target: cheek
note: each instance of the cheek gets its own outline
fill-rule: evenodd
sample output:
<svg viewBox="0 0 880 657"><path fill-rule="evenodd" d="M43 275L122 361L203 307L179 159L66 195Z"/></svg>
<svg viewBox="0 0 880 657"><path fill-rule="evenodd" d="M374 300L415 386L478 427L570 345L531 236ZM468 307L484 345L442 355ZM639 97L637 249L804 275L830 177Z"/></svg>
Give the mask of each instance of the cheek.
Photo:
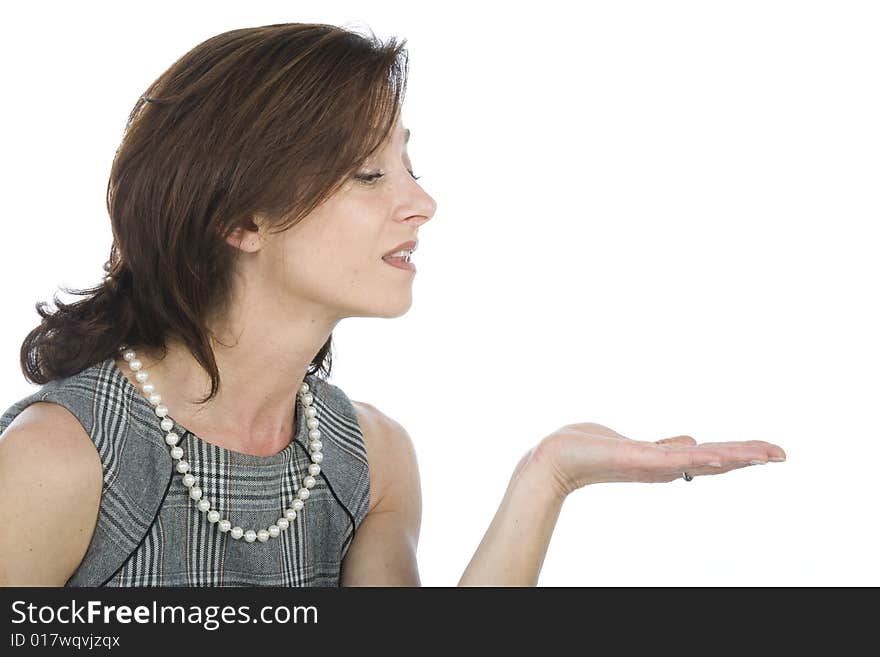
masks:
<svg viewBox="0 0 880 657"><path fill-rule="evenodd" d="M319 296L323 298L337 295L347 288L367 286L381 271L381 267L386 265L373 252L366 239L357 241L348 236L345 240L338 240L327 239L311 248L297 248L285 253L282 258L276 262L274 270L279 279L276 283L295 293L299 292L312 297Z"/></svg>

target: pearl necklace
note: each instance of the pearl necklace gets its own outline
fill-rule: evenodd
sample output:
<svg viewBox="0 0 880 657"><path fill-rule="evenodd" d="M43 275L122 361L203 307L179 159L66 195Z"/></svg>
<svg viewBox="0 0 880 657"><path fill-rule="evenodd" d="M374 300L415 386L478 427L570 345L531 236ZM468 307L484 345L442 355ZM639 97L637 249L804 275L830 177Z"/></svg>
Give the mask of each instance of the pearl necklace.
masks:
<svg viewBox="0 0 880 657"><path fill-rule="evenodd" d="M156 392L153 383L147 383L149 376L142 368L142 363L137 359L135 351L123 345L119 349L152 405L157 416L161 418L160 427L166 432L165 441L170 448L172 458L177 462L175 468L177 472L182 475L182 483L187 488L199 511L207 514L208 521L216 525L221 532L227 533L237 540L243 537L247 543L252 543L256 540L263 542L279 536L281 532L286 530L302 508L316 482L315 478L320 473L323 456L321 450L323 446L320 440L321 433L318 429L317 411L313 405L313 397L306 382L302 383L299 394L305 408L305 415L309 431L311 458L312 462L309 466L309 475L304 478L290 506L276 522L268 527L255 531L251 529L245 531L239 526L233 526L230 520L220 518L220 513L211 507L210 501L204 498L202 490L197 484L194 475L189 472L190 464L185 460L182 448L177 445L181 437L172 431L174 423L168 416L168 408L161 403L161 395Z"/></svg>

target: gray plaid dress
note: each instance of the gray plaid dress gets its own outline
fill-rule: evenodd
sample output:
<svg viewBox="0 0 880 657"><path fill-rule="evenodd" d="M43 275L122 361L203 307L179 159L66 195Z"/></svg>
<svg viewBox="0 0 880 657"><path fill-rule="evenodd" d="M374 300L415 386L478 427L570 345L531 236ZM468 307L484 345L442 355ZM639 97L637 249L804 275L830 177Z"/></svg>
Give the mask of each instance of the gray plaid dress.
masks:
<svg viewBox="0 0 880 657"><path fill-rule="evenodd" d="M317 587L338 586L340 567L355 532L366 515L370 496L370 481L365 444L352 403L340 388L311 374L306 379L314 398L323 444L322 471L297 517L277 538L249 543L219 531L195 505L176 470L152 404L128 379L111 357L70 377L49 382L8 408L0 418L0 435L26 406L39 401L59 403L76 416L94 443L103 465L103 487L97 522L87 552L65 586L294 586ZM175 422L174 430L204 496L222 516L245 529L261 529L273 524L290 504L311 463L302 403L297 394L294 440L280 453L269 456L248 455L212 445Z"/></svg>

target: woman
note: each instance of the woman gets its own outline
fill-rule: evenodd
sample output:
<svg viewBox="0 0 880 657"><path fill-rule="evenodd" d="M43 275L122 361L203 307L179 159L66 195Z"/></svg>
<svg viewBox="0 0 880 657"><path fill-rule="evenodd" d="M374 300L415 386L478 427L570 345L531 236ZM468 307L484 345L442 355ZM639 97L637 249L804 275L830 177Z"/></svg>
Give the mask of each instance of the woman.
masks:
<svg viewBox="0 0 880 657"><path fill-rule="evenodd" d="M400 118L407 71L406 41L383 43L332 25L282 24L228 31L193 48L153 83L135 106L113 163L107 199L114 239L104 283L51 313L38 303L42 323L23 340L21 370L40 390L10 406L0 419L0 584L61 586L420 585L416 556L421 513L419 477L413 444L404 428L369 403L353 401L330 382L332 329L344 317L398 317L409 309L415 269L408 263L423 224L435 216L436 201L420 187L405 148L410 134ZM569 424L544 437L520 459L495 518L458 584L535 585L559 511L567 495L585 485L609 482L668 482L785 458L780 447L761 441L698 444L688 435L651 442L631 440L599 424Z"/></svg>

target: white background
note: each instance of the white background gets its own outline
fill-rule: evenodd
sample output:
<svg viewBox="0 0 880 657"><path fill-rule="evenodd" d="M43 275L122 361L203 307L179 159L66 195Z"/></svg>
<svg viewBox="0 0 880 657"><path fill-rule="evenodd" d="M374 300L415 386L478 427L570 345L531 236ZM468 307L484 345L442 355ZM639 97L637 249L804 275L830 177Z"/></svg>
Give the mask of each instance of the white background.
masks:
<svg viewBox="0 0 880 657"><path fill-rule="evenodd" d="M739 2L457 3L370 2L44 3L2 7L2 129L5 241L1 263L4 311L0 349L0 407L33 392L18 368L21 340L39 321L33 306L65 286L85 287L99 282L112 239L105 204L107 177L128 113L145 88L180 55L210 36L230 29L282 22L326 22L408 39L410 75L404 113L414 170L439 205L434 220L421 228L412 308L396 320L352 318L336 327L333 381L352 398L370 402L405 426L416 444L422 481L423 519L418 554L423 585L455 585L489 525L519 456L546 434L568 422L598 422L640 441L688 433L701 441L765 439L786 449L788 461L666 484L609 483L580 489L566 499L540 575L541 586L642 585L877 585L880 328L877 306L880 155L880 16L875 2Z"/></svg>

